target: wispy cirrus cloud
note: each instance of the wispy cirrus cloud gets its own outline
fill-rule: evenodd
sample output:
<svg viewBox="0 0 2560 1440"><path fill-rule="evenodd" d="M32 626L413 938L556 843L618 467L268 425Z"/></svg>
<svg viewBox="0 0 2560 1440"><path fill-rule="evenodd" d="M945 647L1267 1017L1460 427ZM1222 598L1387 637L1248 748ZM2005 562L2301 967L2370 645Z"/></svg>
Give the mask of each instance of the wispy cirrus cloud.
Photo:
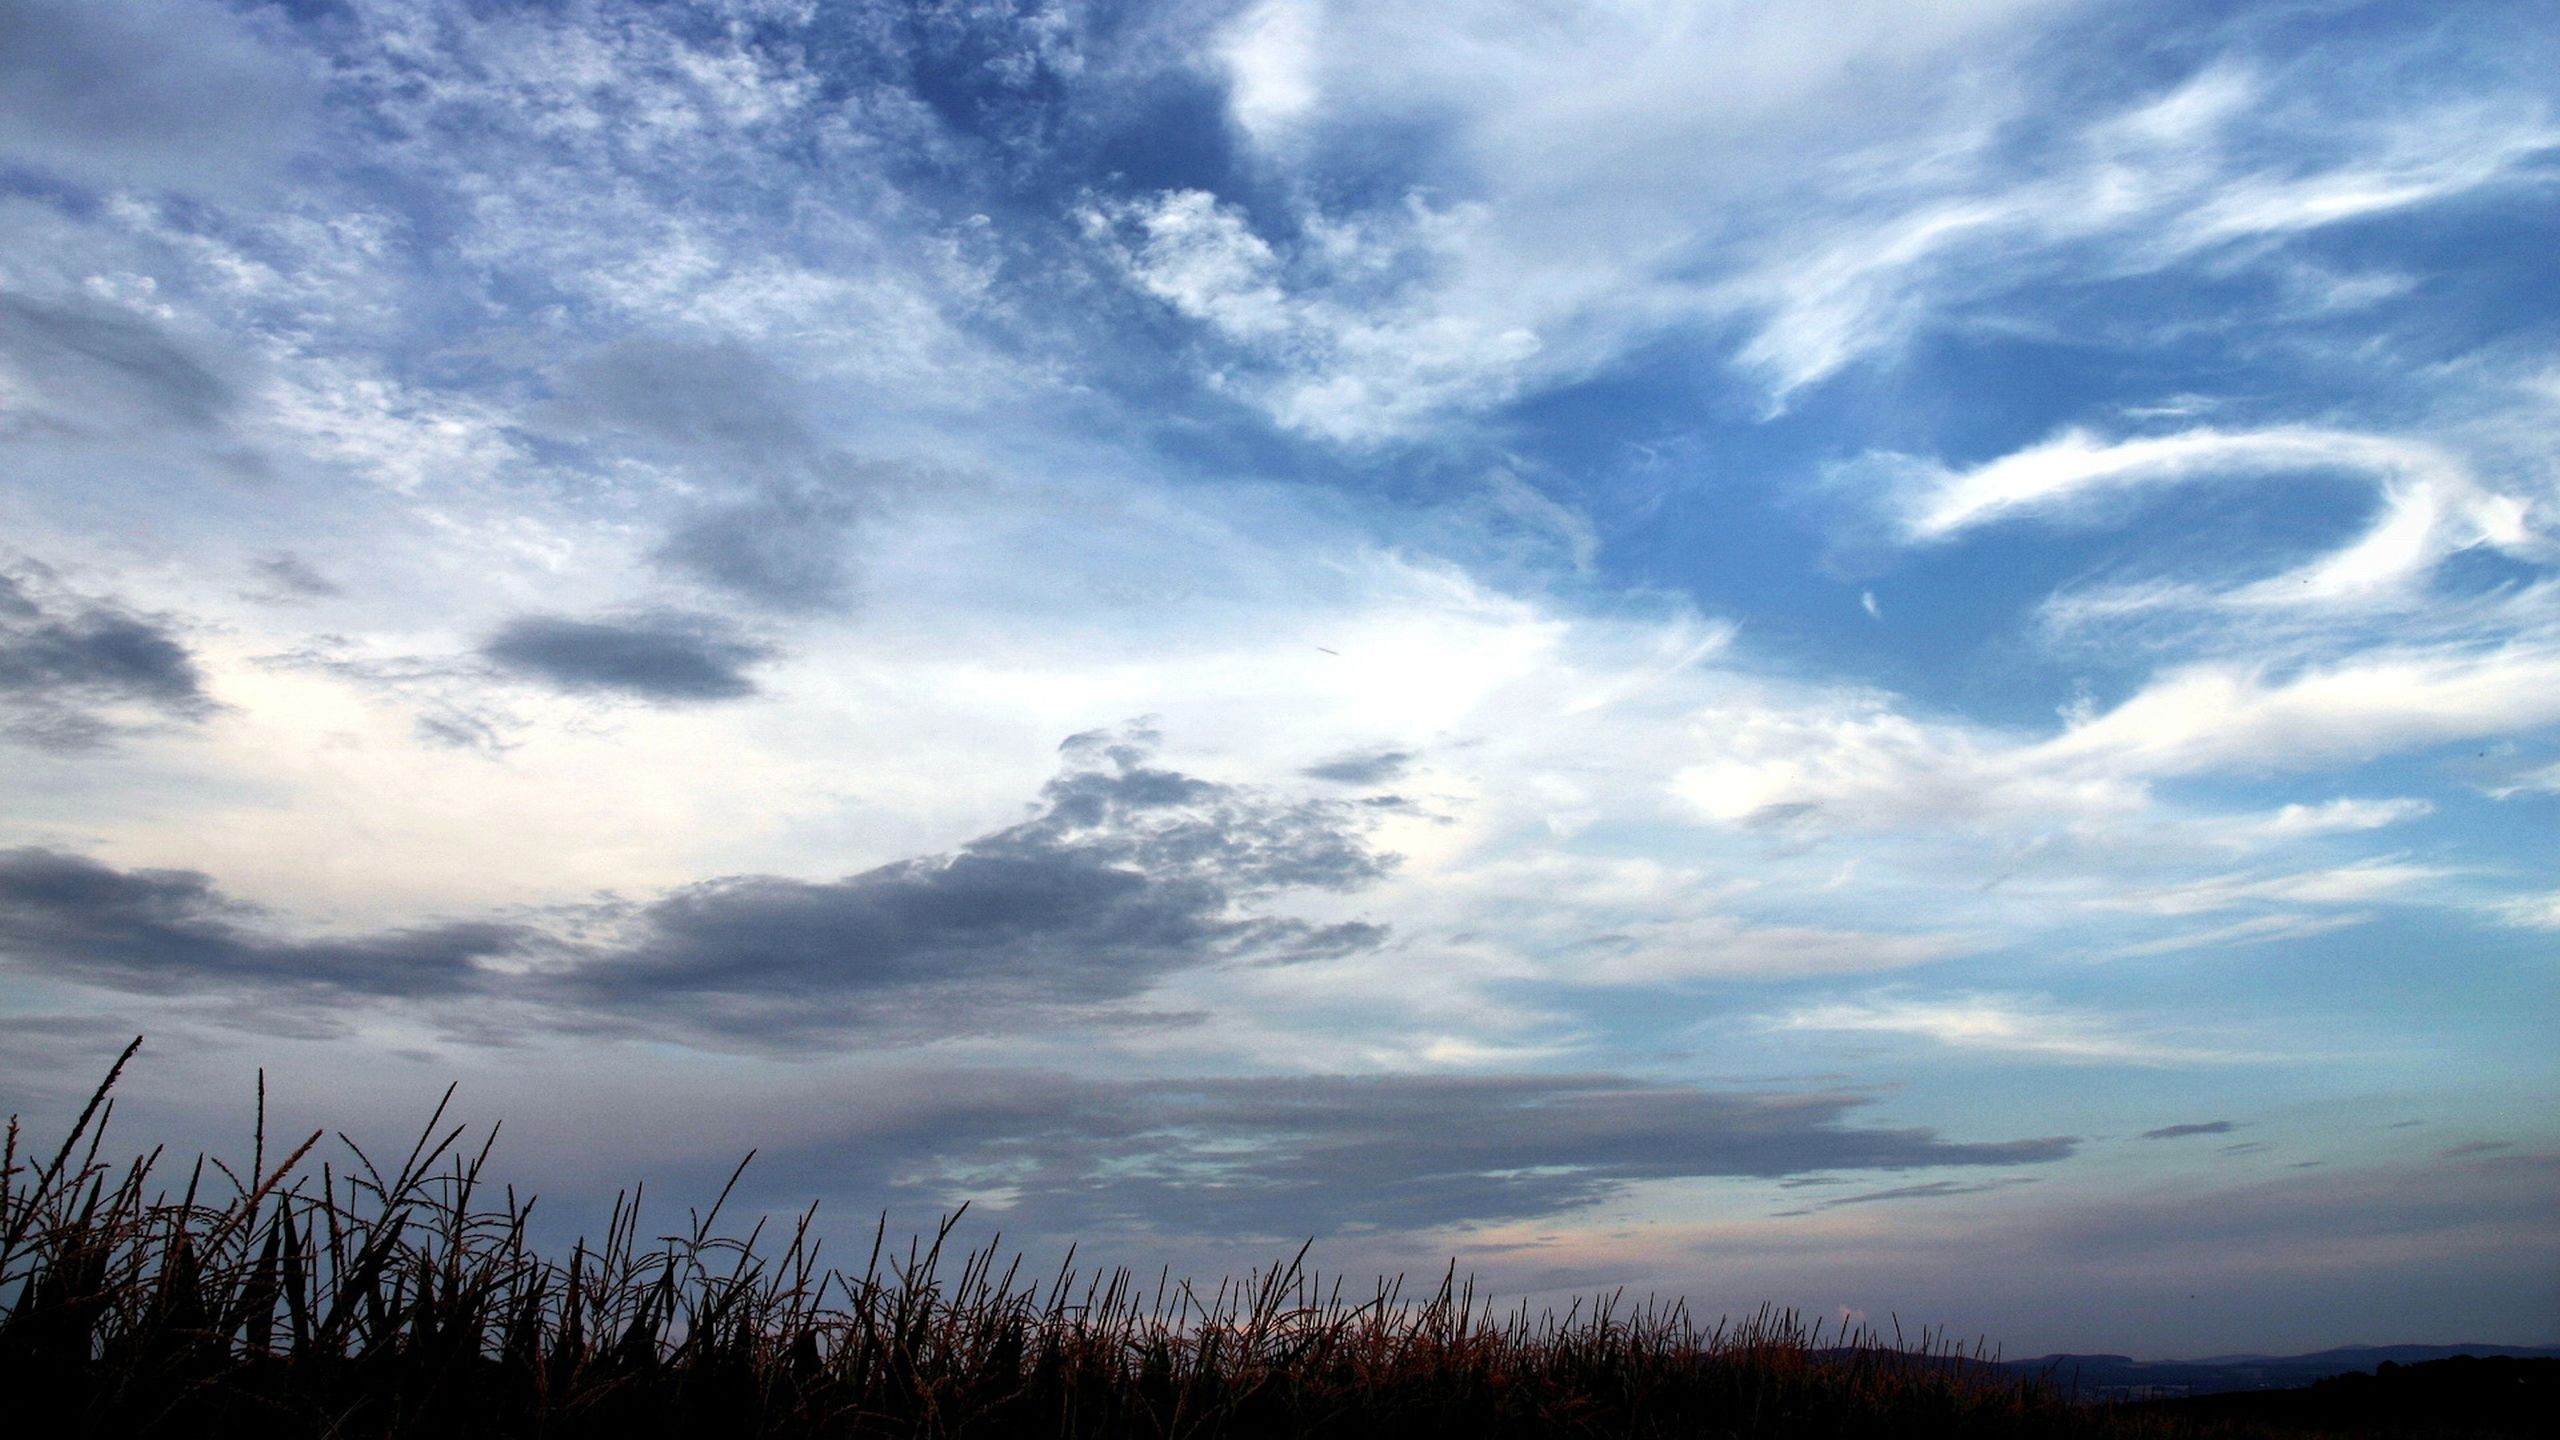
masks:
<svg viewBox="0 0 2560 1440"><path fill-rule="evenodd" d="M2074 717L2046 736L2027 736L1919 720L1882 697L1853 694L1814 704L1703 709L1697 721L1704 756L1676 773L1672 787L1706 816L1732 823L1815 807L1833 823L1881 827L1919 824L1932 815L2127 815L2147 808L2150 781L2250 767L2302 770L2410 751L2476 736L2529 732L2560 718L2560 653L2518 644L2507 648L2376 649L2349 660L2284 672L2236 662L2200 662L2158 674L2112 708Z"/></svg>
<svg viewBox="0 0 2560 1440"><path fill-rule="evenodd" d="M2156 938L2120 945L2107 952L2110 959L2132 959L2204 949L2246 945L2272 944L2309 938L2369 923L2374 917L2370 911L2311 913L2277 911L2200 929L2178 930Z"/></svg>
<svg viewBox="0 0 2560 1440"><path fill-rule="evenodd" d="M2516 896L2498 903L2494 913L2508 924L2530 929L2560 931L2560 891Z"/></svg>
<svg viewBox="0 0 2560 1440"><path fill-rule="evenodd" d="M2445 869L2398 860L2361 860L2332 869L2274 875L2226 874L2185 881L2175 885L2112 895L2087 902L2094 908L2124 910L2167 916L2213 913L2253 904L2354 904L2370 902L2445 877Z"/></svg>
<svg viewBox="0 0 2560 1440"><path fill-rule="evenodd" d="M2295 767L2363 758L2479 735L2530 731L2559 719L2560 650L2519 644L2478 648L2376 648L2343 661L2273 675L2258 667L2233 663L2201 663L2164 673L2115 708L2074 725L2039 748L2037 759L2061 767L2095 766L2171 776L2248 763Z"/></svg>
<svg viewBox="0 0 2560 1440"><path fill-rule="evenodd" d="M2381 511L2363 536L2298 569L2221 588L2137 586L2062 597L2048 613L2064 624L2183 604L2231 609L2404 603L2433 570L2462 551L2482 546L2519 560L2548 564L2560 558L2560 541L2534 520L2528 499L2485 487L2452 455L2424 443L2354 432L2297 427L2240 432L2198 430L2105 442L2079 429L1960 472L1907 460L1896 465L1907 493L1904 534L1915 543L1945 542L1976 528L2018 518L2069 522L2144 490L2283 475L2347 474L2377 488Z"/></svg>
<svg viewBox="0 0 2560 1440"><path fill-rule="evenodd" d="M2036 998L1995 994L1930 997L1883 992L1858 999L1821 1002L1786 1012L1768 1022L1779 1029L1908 1037L1956 1049L2016 1055L2064 1063L2166 1066L2251 1063L2272 1057L2249 1050L2202 1045Z"/></svg>
<svg viewBox="0 0 2560 1440"><path fill-rule="evenodd" d="M1087 213L1128 280L1223 338L1252 369L1220 368L1220 384L1257 402L1285 426L1357 444L1412 434L1582 375L1670 330L1742 332L1728 356L1778 403L1856 362L1893 352L1930 326L2001 309L2015 293L2077 273L2129 279L2202 263L2245 266L2303 235L2543 174L2560 133L2526 98L2372 109L2352 99L2353 57L2334 75L2236 53L2031 144L2000 70L2073 23L2065 7L2012 3L1937 7L1926 24L1857 4L1758 28L1749 42L1682 7L1638 6L1513 29L1514 6L1459 2L1393 18L1291 0L1253 7L1228 29L1218 53L1230 79L1231 113L1268 163L1327 200L1262 223L1205 189L1108 201ZM1346 208L1316 183L1372 135L1392 135L1433 183ZM1891 106L1841 104L1850 74L1902 76ZM1418 63L1415 30L1468 37L1445 64ZM1833 159L1809 173L1781 160L1817 134ZM1714 147L1723 163L1706 169L1665 163L1690 147Z"/></svg>

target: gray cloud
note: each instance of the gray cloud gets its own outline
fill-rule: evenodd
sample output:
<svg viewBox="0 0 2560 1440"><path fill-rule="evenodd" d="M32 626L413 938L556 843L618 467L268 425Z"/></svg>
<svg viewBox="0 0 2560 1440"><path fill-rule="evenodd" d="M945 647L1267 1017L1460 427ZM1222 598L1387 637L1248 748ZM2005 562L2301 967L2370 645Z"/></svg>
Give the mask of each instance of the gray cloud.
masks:
<svg viewBox="0 0 2560 1440"><path fill-rule="evenodd" d="M1015 1028L1031 1017L1132 999L1175 971L1231 961L1284 962L1346 953L1382 943L1383 928L1359 923L1320 924L1251 913L1253 906L1289 890L1351 890L1383 874L1393 861L1366 848L1355 811L1323 802L1289 802L1147 765L1143 737L1084 735L1067 742L1068 770L1047 785L1033 817L943 855L905 860L826 883L753 876L712 881L673 893L633 914L625 942L558 982L576 1007L709 1034L729 1043L779 1044L846 1027L920 1035Z"/></svg>
<svg viewBox="0 0 2560 1440"><path fill-rule="evenodd" d="M1601 1202L1644 1180L1721 1177L1779 1178L1819 1171L2021 1166L2066 1159L2077 1141L2058 1136L1987 1143L1948 1142L1929 1129L1856 1127L1847 1120L1874 1097L1854 1092L1734 1092L1600 1075L1252 1076L1190 1081L1082 1082L1064 1077L996 1074L956 1078L855 1135L776 1160L784 1185L813 1172L885 1182L893 1172L929 1196L1002 1186L1021 1192L1006 1223L1081 1234L1148 1229L1245 1237L1306 1237L1357 1228L1418 1229L1549 1215ZM1905 1186L1912 1196L1982 1187Z"/></svg>
<svg viewBox="0 0 2560 1440"><path fill-rule="evenodd" d="M262 583L258 597L281 604L336 597L345 593L342 587L292 552L281 552L258 559L251 568Z"/></svg>
<svg viewBox="0 0 2560 1440"><path fill-rule="evenodd" d="M2230 1133L2236 1128L2233 1122L2226 1120L2217 1120L2209 1122L2175 1124L2144 1132L2138 1138L2149 1140L2160 1140L2202 1135L2214 1135Z"/></svg>
<svg viewBox="0 0 2560 1440"><path fill-rule="evenodd" d="M117 708L134 707L171 719L199 720L214 710L189 651L164 624L99 601L59 594L39 595L31 583L38 574L0 575L0 734L47 749L72 750L98 745L118 733Z"/></svg>
<svg viewBox="0 0 2560 1440"><path fill-rule="evenodd" d="M1348 754L1304 769L1299 773L1309 778L1354 785L1380 784L1398 778L1405 772L1414 758L1410 751L1382 749L1376 751Z"/></svg>
<svg viewBox="0 0 2560 1440"><path fill-rule="evenodd" d="M904 860L829 882L747 875L694 884L638 906L564 913L552 928L485 920L322 940L281 939L264 931L258 910L224 898L206 875L188 871L126 871L51 850L18 850L0 859L0 955L53 975L135 992L276 987L328 995L476 1000L475 1033L494 1038L529 1025L663 1036L728 1049L789 1049L854 1032L890 1042L1017 1030L1045 1023L1162 1024L1167 1017L1111 1011L1178 971L1223 963L1287 963L1375 947L1385 929L1357 922L1320 924L1257 912L1288 891L1355 889L1385 873L1394 861L1366 848L1358 810L1324 802L1292 802L1146 765L1142 736L1077 736L1031 817L945 854ZM482 961L539 953L543 966L521 973L493 973Z"/></svg>
<svg viewBox="0 0 2560 1440"><path fill-rule="evenodd" d="M673 522L653 557L665 570L749 604L783 613L824 610L849 604L854 591L853 539L881 493L901 478L898 468L855 459L823 444L809 425L790 377L743 344L635 336L609 345L553 372L552 425L581 440L601 428L662 448L698 477L708 497Z"/></svg>
<svg viewBox="0 0 2560 1440"><path fill-rule="evenodd" d="M94 860L41 848L0 851L0 956L45 975L146 993L252 988L270 992L420 997L461 994L483 983L480 961L512 953L531 938L521 927L491 923L465 923L397 930L344 939L288 940L261 933L257 909L223 898L201 872L175 870L118 870Z"/></svg>
<svg viewBox="0 0 2560 1440"><path fill-rule="evenodd" d="M205 194L266 178L300 140L314 87L302 68L264 43L251 23L222 5L180 0L0 0L0 157L98 188L166 188Z"/></svg>
<svg viewBox="0 0 2560 1440"><path fill-rule="evenodd" d="M60 432L83 435L124 432L135 428L205 430L218 426L236 406L239 392L211 360L143 315L87 299L47 301L17 293L0 293L0 361L36 398L40 422Z"/></svg>
<svg viewBox="0 0 2560 1440"><path fill-rule="evenodd" d="M413 719L413 731L421 740L442 747L494 756L516 747L506 736L512 719L503 712L432 700L423 704Z"/></svg>
<svg viewBox="0 0 2560 1440"><path fill-rule="evenodd" d="M1844 1206L1948 1197L1989 1192L2031 1182L2033 1177L2015 1177L1974 1183L1936 1181L1834 1198L1823 1202L1817 1209L1830 1209Z"/></svg>
<svg viewBox="0 0 2560 1440"><path fill-rule="evenodd" d="M864 468L848 464L828 467L829 479L772 482L733 498L700 507L673 526L653 557L666 569L758 606L778 611L810 611L841 607L851 600L855 583L850 536L866 512Z"/></svg>
<svg viewBox="0 0 2560 1440"><path fill-rule="evenodd" d="M814 441L802 417L789 377L748 347L737 343L632 337L601 348L551 373L558 399L553 418L576 434L597 423L664 445L729 451L738 455L784 456L814 449Z"/></svg>
<svg viewBox="0 0 2560 1440"><path fill-rule="evenodd" d="M566 691L622 694L660 703L703 702L741 698L757 690L745 669L771 655L769 648L744 639L715 617L668 611L651 611L614 618L585 619L533 614L510 621L481 646L481 654L501 667Z"/></svg>

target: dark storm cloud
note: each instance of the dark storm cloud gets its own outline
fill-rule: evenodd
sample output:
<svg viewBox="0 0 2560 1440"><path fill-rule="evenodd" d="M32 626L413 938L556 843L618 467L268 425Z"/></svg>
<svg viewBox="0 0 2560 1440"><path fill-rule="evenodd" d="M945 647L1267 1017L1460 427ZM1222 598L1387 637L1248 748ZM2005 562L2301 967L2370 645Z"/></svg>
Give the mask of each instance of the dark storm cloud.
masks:
<svg viewBox="0 0 2560 1440"><path fill-rule="evenodd" d="M175 870L119 870L89 858L38 848L0 851L0 957L38 974L147 993L248 989L404 997L448 996L475 989L484 978L478 962L513 952L529 938L521 928L495 923L450 924L325 940L283 940L260 932L256 909L223 898L203 873Z"/></svg>
<svg viewBox="0 0 2560 1440"><path fill-rule="evenodd" d="M1354 785L1380 784L1401 777L1415 757L1410 752L1398 750L1379 750L1345 755L1304 769L1299 773L1309 778Z"/></svg>
<svg viewBox="0 0 2560 1440"><path fill-rule="evenodd" d="M2160 1140L2202 1135L2216 1135L2229 1133L2235 1129L2234 1123L2227 1120L2217 1120L2209 1122L2175 1124L2144 1132L2138 1138L2149 1140Z"/></svg>
<svg viewBox="0 0 2560 1440"><path fill-rule="evenodd" d="M1007 1224L1086 1232L1137 1228L1246 1237L1307 1237L1358 1227L1413 1229L1544 1216L1595 1204L1645 1180L1727 1177L1776 1178L1821 1171L2023 1166L2067 1158L2077 1141L2058 1136L1987 1143L1947 1142L1928 1129L1858 1127L1848 1120L1874 1097L1850 1092L1785 1093L1731 1092L1603 1075L1387 1076L1273 1076L1110 1084L1043 1076L978 1075L941 1086L941 1102L913 1104L840 1143L777 1158L785 1172L909 1176L916 1189L955 1191L1001 1185L1021 1192ZM1951 1181L1865 1197L1876 1200L1971 1189Z"/></svg>
<svg viewBox="0 0 2560 1440"><path fill-rule="evenodd" d="M214 710L189 651L164 624L103 602L55 593L39 594L30 576L0 573L0 734L45 748L71 750L93 746L113 736L120 726L115 711L129 706L174 719L198 720Z"/></svg>
<svg viewBox="0 0 2560 1440"><path fill-rule="evenodd" d="M673 893L634 914L627 942L559 981L563 998L581 1009L712 1035L727 1043L788 1044L847 1027L917 1035L1019 1028L1028 1018L1129 1001L1176 971L1230 961L1283 962L1343 954L1382 943L1383 928L1359 923L1318 924L1248 913L1253 905L1288 890L1350 890L1383 874L1392 862L1366 848L1355 812L1332 804L1287 801L1153 767L1130 737L1080 736L1068 743L1069 770L1046 786L1034 816L946 854L905 860L828 882L750 876L712 881Z"/></svg>
<svg viewBox="0 0 2560 1440"><path fill-rule="evenodd" d="M237 404L237 389L209 359L159 325L132 311L89 300L42 300L22 294L0 292L0 362L35 394L42 422L62 432L89 435L140 425L209 429L219 424Z"/></svg>
<svg viewBox="0 0 2560 1440"><path fill-rule="evenodd" d="M770 649L741 637L717 618L678 612L658 611L597 620L533 614L510 621L480 647L482 655L502 668L571 692L615 693L660 703L693 703L741 698L757 690L745 668L771 656Z"/></svg>
<svg viewBox="0 0 2560 1440"><path fill-rule="evenodd" d="M101 189L168 188L201 194L263 179L298 143L314 88L303 69L262 42L254 25L227 7L195 0L0 0L0 159Z"/></svg>

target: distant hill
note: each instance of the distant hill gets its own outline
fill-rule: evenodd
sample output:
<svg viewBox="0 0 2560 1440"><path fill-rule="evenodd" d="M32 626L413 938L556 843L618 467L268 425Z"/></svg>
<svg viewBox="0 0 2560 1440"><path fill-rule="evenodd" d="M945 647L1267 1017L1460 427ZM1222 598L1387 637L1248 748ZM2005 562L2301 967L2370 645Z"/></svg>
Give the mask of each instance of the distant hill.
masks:
<svg viewBox="0 0 2560 1440"><path fill-rule="evenodd" d="M2321 1436L2425 1436L2448 1440L2458 1437L2536 1437L2552 1435L2555 1415L2560 1415L2560 1358L2463 1354L2407 1364L2384 1360L2371 1372L2355 1371L2329 1377L2304 1388L2234 1391L2128 1402L2119 1411L2137 1418L2167 1420L2190 1433L2259 1434L2288 1431Z"/></svg>
<svg viewBox="0 0 2560 1440"><path fill-rule="evenodd" d="M2173 1398L2248 1391L2297 1389L2334 1376L2372 1373L2385 1363L2404 1367L2466 1355L2481 1358L2560 1359L2560 1347L2522 1347L2486 1344L2351 1346L2292 1356L2230 1355L2191 1360L2139 1361L2123 1355L2062 1353L2000 1362L2000 1368L2022 1374L2041 1376L2080 1398L2102 1400Z"/></svg>

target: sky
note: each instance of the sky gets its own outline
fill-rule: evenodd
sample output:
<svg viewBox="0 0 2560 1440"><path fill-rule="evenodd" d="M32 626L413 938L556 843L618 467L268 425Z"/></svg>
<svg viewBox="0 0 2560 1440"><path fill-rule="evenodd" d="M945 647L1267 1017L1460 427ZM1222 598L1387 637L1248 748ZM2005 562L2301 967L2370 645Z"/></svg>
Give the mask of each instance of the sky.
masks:
<svg viewBox="0 0 2560 1440"><path fill-rule="evenodd" d="M457 1081L457 1114L505 1124L492 1166L592 1228L619 1185L701 1203L752 1146L737 1205L916 1228L956 1206L1011 1245L1215 1277L1297 1249L1328 1272L1472 1269L1488 1291L1551 1301L1610 1288L1982 1336L2006 1351L2192 1356L2372 1343L2560 1343L2560 24L2531 3L1568 0L838 0L0 0L0 1108L58 1122L137 1032L118 1134L237 1151L264 1068L277 1128L404 1136Z"/></svg>

